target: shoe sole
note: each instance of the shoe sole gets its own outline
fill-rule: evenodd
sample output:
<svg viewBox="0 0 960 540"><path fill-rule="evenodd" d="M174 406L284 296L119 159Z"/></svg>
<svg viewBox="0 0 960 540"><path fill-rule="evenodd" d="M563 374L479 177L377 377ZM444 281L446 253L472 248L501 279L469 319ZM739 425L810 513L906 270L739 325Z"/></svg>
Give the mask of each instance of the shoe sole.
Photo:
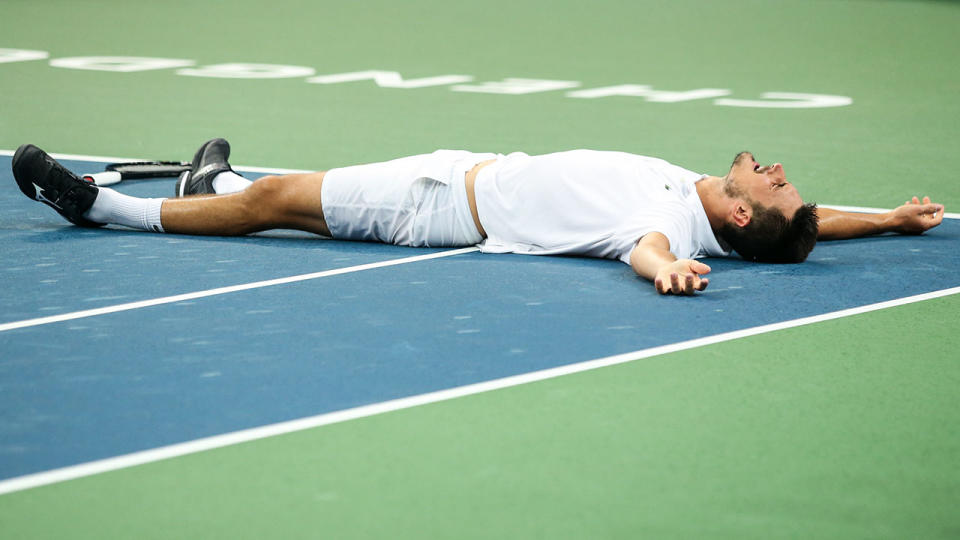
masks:
<svg viewBox="0 0 960 540"><path fill-rule="evenodd" d="M37 193L30 172L25 170L24 156L29 152L35 151L42 152L39 148L31 144L24 144L17 149L12 160L11 165L14 176L18 186L27 197L33 200L42 202Z"/></svg>
<svg viewBox="0 0 960 540"><path fill-rule="evenodd" d="M191 171L183 171L180 175L176 183L175 188L175 196L179 198L185 196L184 192L187 185L190 179Z"/></svg>
<svg viewBox="0 0 960 540"><path fill-rule="evenodd" d="M78 181L84 183L88 183L65 168L41 149L31 144L24 144L19 147L14 155L11 165L15 180L23 193L29 198L35 201L41 202L52 208L66 220L78 226L91 228L100 227L105 224L90 221L82 217L75 207L64 208L43 194L47 190L38 185L35 180L39 176L44 176L32 166L38 161L52 161L58 167L66 171ZM76 187L66 189L63 193L57 192L55 199L60 202L65 194ZM66 214L72 214L78 212L75 216L71 217Z"/></svg>
<svg viewBox="0 0 960 540"><path fill-rule="evenodd" d="M175 186L175 197L182 197L194 195L196 193L187 194L186 192L190 183L198 173L202 176L210 172L210 165L201 169L199 166L203 159L208 148L216 144L221 144L227 146L224 153L224 160L227 165L227 169L222 170L230 170L228 161L230 153L230 147L229 142L222 138L215 138L204 143L197 151L191 164L191 169L181 174ZM208 194L205 190L202 194ZM209 194L215 194L212 190Z"/></svg>

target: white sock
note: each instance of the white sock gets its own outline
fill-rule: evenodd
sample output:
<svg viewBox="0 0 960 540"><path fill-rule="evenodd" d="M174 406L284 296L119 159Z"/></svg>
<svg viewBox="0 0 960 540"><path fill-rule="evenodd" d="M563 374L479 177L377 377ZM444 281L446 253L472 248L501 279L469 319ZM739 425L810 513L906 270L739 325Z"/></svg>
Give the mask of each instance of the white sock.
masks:
<svg viewBox="0 0 960 540"><path fill-rule="evenodd" d="M241 191L247 188L253 182L232 171L225 171L218 174L212 182L212 186L216 194L227 194Z"/></svg>
<svg viewBox="0 0 960 540"><path fill-rule="evenodd" d="M100 187L96 198L90 209L82 216L87 219L99 223L110 223L153 232L164 232L160 221L161 205L165 199L159 198L138 198L123 194L109 188Z"/></svg>

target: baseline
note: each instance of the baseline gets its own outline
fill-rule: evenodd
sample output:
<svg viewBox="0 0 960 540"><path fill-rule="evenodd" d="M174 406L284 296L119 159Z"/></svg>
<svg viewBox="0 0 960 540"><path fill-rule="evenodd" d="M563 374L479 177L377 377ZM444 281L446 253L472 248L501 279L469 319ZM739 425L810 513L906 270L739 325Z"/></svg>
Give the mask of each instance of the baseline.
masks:
<svg viewBox="0 0 960 540"><path fill-rule="evenodd" d="M960 294L960 286L818 315L749 328L557 367L358 407L204 438L153 449L32 474L0 481L0 495L141 465L214 449L380 414L545 380L657 356L772 332L881 310L937 298Z"/></svg>

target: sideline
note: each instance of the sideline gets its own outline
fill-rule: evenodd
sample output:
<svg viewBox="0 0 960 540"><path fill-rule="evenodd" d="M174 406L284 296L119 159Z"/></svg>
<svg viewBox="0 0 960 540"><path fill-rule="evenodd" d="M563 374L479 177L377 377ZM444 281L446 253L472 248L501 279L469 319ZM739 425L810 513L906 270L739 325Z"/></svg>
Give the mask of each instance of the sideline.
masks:
<svg viewBox="0 0 960 540"><path fill-rule="evenodd" d="M294 432L486 392L493 391L657 356L772 332L861 314L952 295L960 293L960 286L922 294L828 313L709 336L695 339L523 374L323 414L194 440L157 448L27 475L0 481L0 495L131 467Z"/></svg>

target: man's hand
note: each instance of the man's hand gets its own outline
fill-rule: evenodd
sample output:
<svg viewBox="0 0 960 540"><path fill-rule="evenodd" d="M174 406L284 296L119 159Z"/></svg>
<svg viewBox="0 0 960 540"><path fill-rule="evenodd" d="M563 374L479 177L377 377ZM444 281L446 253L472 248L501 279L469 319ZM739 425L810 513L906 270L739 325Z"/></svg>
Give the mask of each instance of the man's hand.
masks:
<svg viewBox="0 0 960 540"><path fill-rule="evenodd" d="M692 295L697 291L702 291L709 285L709 279L701 276L711 271L709 266L699 261L688 259L679 259L670 264L663 266L657 271L654 283L657 290L660 294L675 294Z"/></svg>
<svg viewBox="0 0 960 540"><path fill-rule="evenodd" d="M687 259L677 259L675 255L669 251L669 241L666 236L658 232L652 232L640 239L630 255L630 264L637 274L653 282L659 294L675 294L692 295L707 288L709 280L700 276L710 272L710 266L695 260Z"/></svg>
<svg viewBox="0 0 960 540"><path fill-rule="evenodd" d="M944 216L944 205L931 202L930 197L924 197L922 201L916 196L903 205L885 213L858 213L818 207L819 229L818 240L834 240L854 238L883 233L920 234L940 224Z"/></svg>
<svg viewBox="0 0 960 540"><path fill-rule="evenodd" d="M924 197L922 201L915 196L913 198L891 212L891 226L893 231L903 234L920 234L942 223L944 212L944 205L932 203L929 197Z"/></svg>

